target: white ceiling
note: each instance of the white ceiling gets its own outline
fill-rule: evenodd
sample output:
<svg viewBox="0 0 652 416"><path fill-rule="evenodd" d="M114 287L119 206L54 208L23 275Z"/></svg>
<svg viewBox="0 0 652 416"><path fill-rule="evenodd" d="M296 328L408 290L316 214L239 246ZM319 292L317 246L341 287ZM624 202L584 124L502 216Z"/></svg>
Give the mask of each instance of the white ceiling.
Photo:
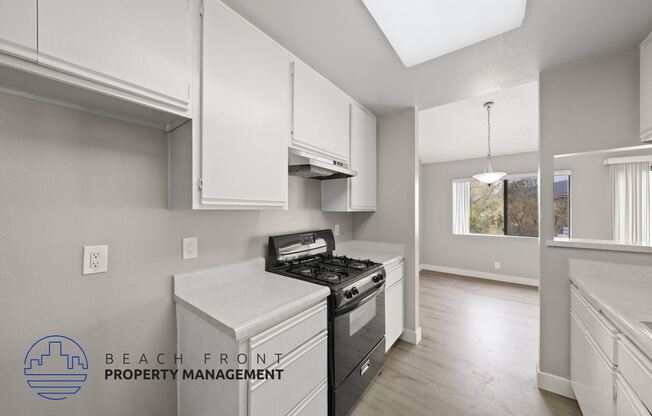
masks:
<svg viewBox="0 0 652 416"><path fill-rule="evenodd" d="M500 155L538 151L538 83L534 82L501 90L497 92L419 111L419 124L418 128L419 154L422 163L434 163L485 157L487 153L487 113L483 105L486 101L493 101L495 106L491 109L492 155Z"/></svg>
<svg viewBox="0 0 652 416"><path fill-rule="evenodd" d="M405 68L361 0L224 0L229 5L377 114L408 106L426 108L537 80L539 71L568 62L635 47L652 28L652 0L528 0L524 23L520 28L410 68Z"/></svg>

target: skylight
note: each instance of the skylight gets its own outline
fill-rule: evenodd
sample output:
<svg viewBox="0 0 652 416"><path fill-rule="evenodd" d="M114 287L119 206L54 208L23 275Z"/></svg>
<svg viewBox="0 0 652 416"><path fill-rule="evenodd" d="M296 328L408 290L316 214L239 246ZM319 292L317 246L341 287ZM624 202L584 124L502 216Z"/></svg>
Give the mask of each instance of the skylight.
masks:
<svg viewBox="0 0 652 416"><path fill-rule="evenodd" d="M410 67L520 27L525 16L526 0L362 0L369 11L405 66Z"/></svg>

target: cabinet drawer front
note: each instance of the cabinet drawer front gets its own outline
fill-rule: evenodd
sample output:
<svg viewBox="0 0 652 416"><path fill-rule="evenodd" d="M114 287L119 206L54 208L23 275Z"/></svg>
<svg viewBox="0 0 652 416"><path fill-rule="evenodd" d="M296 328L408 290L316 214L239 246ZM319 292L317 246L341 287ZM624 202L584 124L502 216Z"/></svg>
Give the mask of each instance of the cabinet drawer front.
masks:
<svg viewBox="0 0 652 416"><path fill-rule="evenodd" d="M389 288L399 281L404 278L404 263L402 260L397 266L386 271L387 275L386 276L386 287Z"/></svg>
<svg viewBox="0 0 652 416"><path fill-rule="evenodd" d="M619 378L617 382L617 416L651 416L651 414L645 407L628 385L626 381L621 378Z"/></svg>
<svg viewBox="0 0 652 416"><path fill-rule="evenodd" d="M602 352L606 355L612 365L616 365L617 361L617 337L618 331L599 311L589 304L587 300L579 293L575 287L571 287L571 308L576 314Z"/></svg>
<svg viewBox="0 0 652 416"><path fill-rule="evenodd" d="M615 371L591 340L585 329L575 314L571 311L570 315L571 335L571 384L574 392L583 414L595 416L614 416L616 404L614 398Z"/></svg>
<svg viewBox="0 0 652 416"><path fill-rule="evenodd" d="M398 283L387 289L385 307L386 345L385 350L388 351L391 346L396 342L403 332L404 326L404 281L400 280Z"/></svg>
<svg viewBox="0 0 652 416"><path fill-rule="evenodd" d="M325 381L314 390L314 391L310 393L308 397L289 413L288 416L327 416L328 410L328 395L327 382Z"/></svg>
<svg viewBox="0 0 652 416"><path fill-rule="evenodd" d="M251 360L251 368L266 368L273 364L277 361L277 354L282 354L281 359L294 350L327 328L327 305L325 301L253 337L249 341L249 349ZM264 358L265 362L258 362L258 355Z"/></svg>
<svg viewBox="0 0 652 416"><path fill-rule="evenodd" d="M250 383L249 388L249 415L281 416L286 415L309 395L313 390L327 379L327 332L326 330L283 359L274 369L283 369L282 379L268 380Z"/></svg>
<svg viewBox="0 0 652 416"><path fill-rule="evenodd" d="M647 357L630 341L623 336L619 341L619 348L618 367L623 377L638 397L645 405L648 409L652 409L652 361Z"/></svg>

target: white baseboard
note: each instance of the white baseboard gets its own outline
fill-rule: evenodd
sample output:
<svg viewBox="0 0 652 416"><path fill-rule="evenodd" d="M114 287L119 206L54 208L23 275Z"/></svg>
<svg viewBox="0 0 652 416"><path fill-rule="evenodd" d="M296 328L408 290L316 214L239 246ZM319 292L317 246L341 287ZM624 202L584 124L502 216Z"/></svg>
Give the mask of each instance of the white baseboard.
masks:
<svg viewBox="0 0 652 416"><path fill-rule="evenodd" d="M537 384L540 389L555 393L572 399L576 399L569 379L540 371L538 363L536 367L537 375Z"/></svg>
<svg viewBox="0 0 652 416"><path fill-rule="evenodd" d="M451 274L459 275L478 278L504 282L512 283L530 286L539 287L539 280L530 278L514 276L470 270L433 265L425 264L421 264L419 269Z"/></svg>
<svg viewBox="0 0 652 416"><path fill-rule="evenodd" d="M417 327L416 331L405 329L400 337L400 339L405 341L416 345L417 344L421 341L421 327Z"/></svg>

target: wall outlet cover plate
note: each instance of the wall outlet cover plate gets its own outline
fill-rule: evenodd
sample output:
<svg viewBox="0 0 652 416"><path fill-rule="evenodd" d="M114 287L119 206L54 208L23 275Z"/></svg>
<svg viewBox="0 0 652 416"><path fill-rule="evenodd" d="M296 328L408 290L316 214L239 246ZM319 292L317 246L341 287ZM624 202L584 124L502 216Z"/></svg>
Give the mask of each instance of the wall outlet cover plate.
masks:
<svg viewBox="0 0 652 416"><path fill-rule="evenodd" d="M92 246L84 246L82 274L85 275L100 273L104 273L108 271L108 245L96 245Z"/></svg>
<svg viewBox="0 0 652 416"><path fill-rule="evenodd" d="M182 238L182 256L183 260L192 259L198 257L198 241L197 237L192 237L188 238Z"/></svg>

